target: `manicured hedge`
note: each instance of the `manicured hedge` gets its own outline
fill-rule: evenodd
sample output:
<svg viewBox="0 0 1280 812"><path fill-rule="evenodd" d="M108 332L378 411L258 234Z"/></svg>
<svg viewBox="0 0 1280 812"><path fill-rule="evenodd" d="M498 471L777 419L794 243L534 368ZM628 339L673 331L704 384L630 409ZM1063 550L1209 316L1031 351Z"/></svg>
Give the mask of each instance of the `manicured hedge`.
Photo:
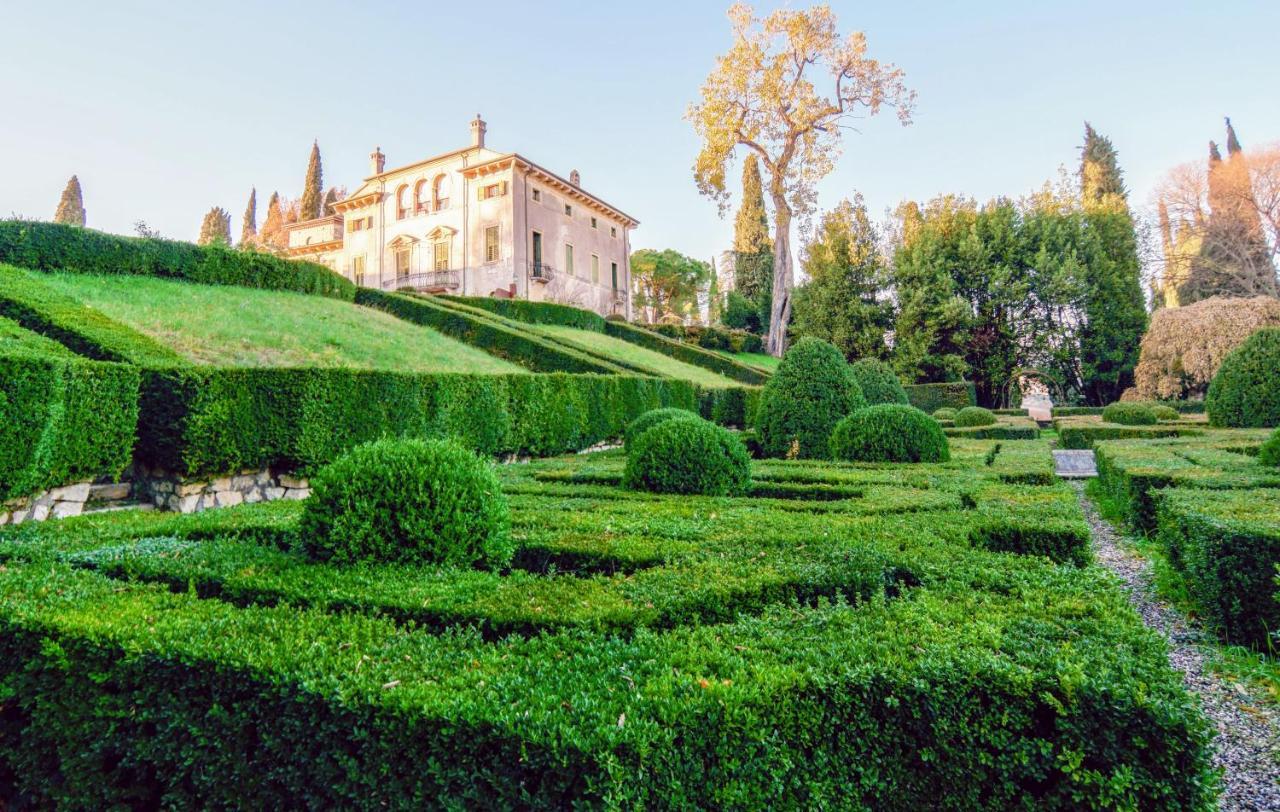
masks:
<svg viewBox="0 0 1280 812"><path fill-rule="evenodd" d="M830 459L832 431L841 420L867 405L857 380L842 353L830 343L817 338L805 337L796 342L787 352L762 392L755 425L757 442L765 456L775 458Z"/></svg>
<svg viewBox="0 0 1280 812"><path fill-rule="evenodd" d="M626 371L620 366L549 340L531 332L511 328L497 320L466 312L462 307L446 305L421 295L384 292L361 287L354 298L357 304L382 310L410 322L430 327L442 333L536 372L562 372L616 374Z"/></svg>
<svg viewBox="0 0 1280 812"><path fill-rule="evenodd" d="M1093 448L1096 442L1108 440L1139 439L1154 439L1196 435L1202 433L1198 430L1171 425L1127 426L1105 423L1087 417L1075 418L1055 419L1054 426L1058 433L1059 447L1066 449L1086 449Z"/></svg>
<svg viewBox="0 0 1280 812"><path fill-rule="evenodd" d="M1224 640L1269 651L1274 643L1270 636L1280 629L1280 588L1276 580L1280 557L1280 490L1264 489L1224 491L1184 488L1162 490L1156 501L1159 538L1166 547L1174 567L1184 573L1200 613Z"/></svg>
<svg viewBox="0 0 1280 812"><path fill-rule="evenodd" d="M875 359L865 358L849 364L869 405L886 404L909 404L909 399L898 377L887 363Z"/></svg>
<svg viewBox="0 0 1280 812"><path fill-rule="evenodd" d="M667 405L695 410L698 395L693 384L676 380L622 376L570 375L423 375L336 369L269 369L188 367L145 371L137 455L143 462L188 475L217 474L277 464L310 472L352 446L384 436L451 437L484 454L518 453L539 456L576 450L620 436L627 423L645 411Z"/></svg>
<svg viewBox="0 0 1280 812"><path fill-rule="evenodd" d="M1280 427L1280 329L1266 328L1254 333L1224 359L1210 385L1205 401L1209 422L1215 426L1242 428Z"/></svg>
<svg viewBox="0 0 1280 812"><path fill-rule="evenodd" d="M976 390L973 382L910 384L904 386L910 404L930 414L940 408L947 407L958 409L976 405Z"/></svg>
<svg viewBox="0 0 1280 812"><path fill-rule="evenodd" d="M669 418L636 433L627 446L627 461L623 482L627 488L658 493L714 495L742 495L750 488L750 458L741 439L726 429L695 416Z"/></svg>
<svg viewBox="0 0 1280 812"><path fill-rule="evenodd" d="M1039 427L1035 422L1028 419L1020 419L1014 418L1005 420L995 425L971 427L944 427L945 436L975 440L1034 440L1039 438Z"/></svg>
<svg viewBox="0 0 1280 812"><path fill-rule="evenodd" d="M26 351L0 354L0 502L79 481L119 477L130 463L138 414L139 373L135 368L48 353Z"/></svg>
<svg viewBox="0 0 1280 812"><path fill-rule="evenodd" d="M879 403L859 410L839 421L830 436L830 454L832 459L856 462L936 463L950 460L948 443L937 420L914 407L897 403Z"/></svg>
<svg viewBox="0 0 1280 812"><path fill-rule="evenodd" d="M176 278L198 283L232 285L321 295L351 301L356 293L354 284L326 267L315 263L286 260L270 254L158 239L125 237L85 228L55 223L18 220L0 220L0 262L37 270L107 275L126 274Z"/></svg>
<svg viewBox="0 0 1280 812"><path fill-rule="evenodd" d="M753 425L761 394L761 388L750 386L699 389L699 413L705 418L721 425L736 427L747 427Z"/></svg>
<svg viewBox="0 0 1280 812"><path fill-rule="evenodd" d="M1121 425L1132 426L1146 426L1158 424L1159 419L1154 410L1148 404L1133 402L1118 402L1107 405L1103 410L1102 417L1105 422Z"/></svg>
<svg viewBox="0 0 1280 812"><path fill-rule="evenodd" d="M598 332L605 332L604 318L595 312L558 303L488 297L442 296L441 298L492 312L503 317L531 324L559 325Z"/></svg>
<svg viewBox="0 0 1280 812"><path fill-rule="evenodd" d="M991 410L975 406L968 406L958 410L954 419L957 428L970 428L995 425L997 421L995 415Z"/></svg>
<svg viewBox="0 0 1280 812"><path fill-rule="evenodd" d="M765 383L770 378L768 374L720 354L662 336L649 330L636 327L625 322L605 321L606 334L670 356L678 360L708 369L745 384L758 385Z"/></svg>

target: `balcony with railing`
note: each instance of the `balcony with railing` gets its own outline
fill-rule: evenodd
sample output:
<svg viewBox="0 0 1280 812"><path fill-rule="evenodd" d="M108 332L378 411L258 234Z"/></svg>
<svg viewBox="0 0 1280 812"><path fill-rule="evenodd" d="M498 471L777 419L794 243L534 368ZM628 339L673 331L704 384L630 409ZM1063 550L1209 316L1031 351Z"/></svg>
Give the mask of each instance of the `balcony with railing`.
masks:
<svg viewBox="0 0 1280 812"><path fill-rule="evenodd" d="M554 279L556 271L551 265L543 262L529 262L529 271L530 279L535 282L547 283Z"/></svg>
<svg viewBox="0 0 1280 812"><path fill-rule="evenodd" d="M460 287L461 271L457 269L450 269L404 274L383 280L382 288L394 290L404 288L410 288L415 290L432 292L455 291Z"/></svg>

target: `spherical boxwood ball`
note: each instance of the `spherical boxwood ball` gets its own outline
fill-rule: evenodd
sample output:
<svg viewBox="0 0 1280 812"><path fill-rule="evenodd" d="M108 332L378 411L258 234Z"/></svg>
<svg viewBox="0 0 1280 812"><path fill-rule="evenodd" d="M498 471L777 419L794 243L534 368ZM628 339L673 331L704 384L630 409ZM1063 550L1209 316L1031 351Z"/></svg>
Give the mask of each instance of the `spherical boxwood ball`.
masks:
<svg viewBox="0 0 1280 812"><path fill-rule="evenodd" d="M633 489L664 493L714 495L738 495L746 492L750 484L750 459L742 440L730 431L700 418L690 420L672 419L658 424L636 437L627 451L624 485Z"/></svg>
<svg viewBox="0 0 1280 812"><path fill-rule="evenodd" d="M1123 425L1153 425L1158 422L1158 418L1154 410L1148 404L1137 402L1116 402L1104 407L1102 418L1106 422Z"/></svg>
<svg viewBox="0 0 1280 812"><path fill-rule="evenodd" d="M624 447L629 448L638 436L655 426L672 419L701 419L699 415L684 409L668 407L651 410L642 414L631 422L626 428L624 434Z"/></svg>
<svg viewBox="0 0 1280 812"><path fill-rule="evenodd" d="M1280 329L1269 328L1256 331L1238 347L1226 356L1210 384L1205 403L1209 421L1213 426L1252 428L1280 426Z"/></svg>
<svg viewBox="0 0 1280 812"><path fill-rule="evenodd" d="M932 415L936 420L945 420L954 421L957 414L957 410L950 407L943 407L934 411Z"/></svg>
<svg viewBox="0 0 1280 812"><path fill-rule="evenodd" d="M1170 421L1179 420L1181 417L1180 413L1174 408L1160 404L1155 404L1150 407L1159 421Z"/></svg>
<svg viewBox="0 0 1280 812"><path fill-rule="evenodd" d="M1280 467L1280 429L1276 429L1262 445L1259 451L1258 460L1261 465L1273 467Z"/></svg>
<svg viewBox="0 0 1280 812"><path fill-rule="evenodd" d="M948 442L938 421L919 409L899 404L881 404L861 410L838 422L831 439L831 453L835 459L859 462L944 462L950 459Z"/></svg>
<svg viewBox="0 0 1280 812"><path fill-rule="evenodd" d="M849 365L869 406L887 402L888 403L910 404L909 398L899 379L890 366L884 362L874 359L861 359Z"/></svg>
<svg viewBox="0 0 1280 812"><path fill-rule="evenodd" d="M957 411L954 420L957 427L977 427L993 425L997 422L995 414L990 410L982 407L970 406Z"/></svg>
<svg viewBox="0 0 1280 812"><path fill-rule="evenodd" d="M825 458L829 452L830 434L836 423L845 416L865 406L866 402L856 378L839 350L826 341L807 337L798 341L786 354L762 391L757 412L757 437L763 454L768 457Z"/></svg>
<svg viewBox="0 0 1280 812"><path fill-rule="evenodd" d="M320 470L310 481L312 492L305 504L299 530L303 548L313 558L339 564L374 562L499 569L509 564L514 552L507 502L492 467L470 451L448 440L381 440L360 446Z"/></svg>

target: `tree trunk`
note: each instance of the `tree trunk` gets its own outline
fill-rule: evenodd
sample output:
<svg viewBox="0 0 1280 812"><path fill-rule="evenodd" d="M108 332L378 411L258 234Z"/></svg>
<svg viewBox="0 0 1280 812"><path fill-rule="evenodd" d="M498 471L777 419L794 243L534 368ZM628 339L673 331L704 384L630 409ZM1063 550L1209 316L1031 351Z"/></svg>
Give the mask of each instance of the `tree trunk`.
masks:
<svg viewBox="0 0 1280 812"><path fill-rule="evenodd" d="M792 261L789 241L792 213L784 193L774 189L771 196L775 211L775 234L771 313L766 348L771 355L781 358L787 348L787 325L791 316L791 294L793 283Z"/></svg>

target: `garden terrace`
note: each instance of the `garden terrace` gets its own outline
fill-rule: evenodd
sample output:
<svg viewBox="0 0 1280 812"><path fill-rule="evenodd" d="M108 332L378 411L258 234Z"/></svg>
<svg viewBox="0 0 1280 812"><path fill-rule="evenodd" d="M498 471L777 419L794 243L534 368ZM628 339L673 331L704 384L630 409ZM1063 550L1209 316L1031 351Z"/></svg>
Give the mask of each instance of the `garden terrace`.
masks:
<svg viewBox="0 0 1280 812"><path fill-rule="evenodd" d="M245 506L188 517L123 513L0 530L0 680L8 697L0 740L0 798L20 788L38 803L68 805L366 805L688 807L979 806L1206 808L1212 800L1206 725L1164 659L1164 645L1144 627L1105 574L1087 563L1087 531L1069 486L1010 483L1052 468L1047 443L956 440L946 464L902 466L756 461L756 477L763 488L788 486L766 498L665 497L626 491L611 483L623 459L616 451L500 468L519 548L513 569L502 573L368 565L349 569L313 563L294 552L299 509L291 503Z"/></svg>

